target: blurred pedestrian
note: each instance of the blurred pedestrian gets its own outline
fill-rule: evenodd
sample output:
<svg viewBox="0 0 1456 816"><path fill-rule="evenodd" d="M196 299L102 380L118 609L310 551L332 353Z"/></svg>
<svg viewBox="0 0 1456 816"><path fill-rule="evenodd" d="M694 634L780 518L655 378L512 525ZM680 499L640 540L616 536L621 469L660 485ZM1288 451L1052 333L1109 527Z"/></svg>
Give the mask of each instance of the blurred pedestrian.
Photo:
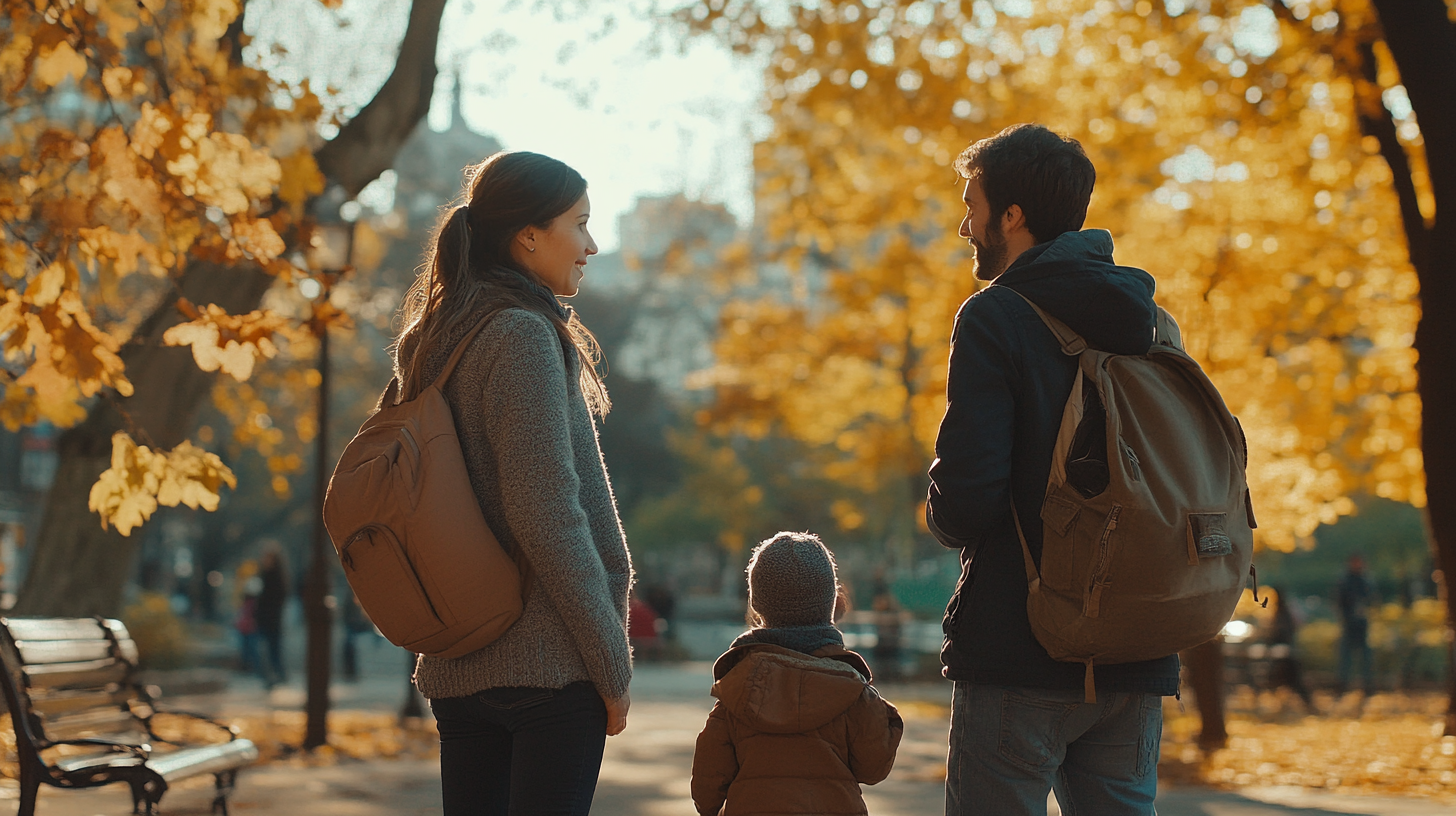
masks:
<svg viewBox="0 0 1456 816"><path fill-rule="evenodd" d="M1353 663L1359 661L1365 695L1373 691L1373 655L1368 641L1369 611L1375 600L1374 590L1365 572L1365 564L1360 554L1354 554L1348 559L1346 572L1337 587L1336 601L1341 623L1341 633L1338 662L1338 691L1343 694L1349 687Z"/></svg>
<svg viewBox="0 0 1456 816"><path fill-rule="evenodd" d="M626 627L632 568L594 425L610 406L598 369L599 345L577 315L557 298L575 296L589 258L598 252L587 226L590 210L586 181L565 163L530 152L502 152L467 170L466 201L441 215L430 254L403 301L401 334L394 348L400 393L413 396L439 376L455 353L462 356L442 390L452 410L470 481L485 520L504 548L528 566L524 609L519 620L491 644L459 658L419 657L414 682L429 700L439 727L443 814L529 814L544 816L589 813L607 737L626 728L632 667Z"/></svg>
<svg viewBox="0 0 1456 816"><path fill-rule="evenodd" d="M260 637L257 624L257 600L262 588L262 580L254 573L257 566L253 566L249 576L245 580L234 624L239 637L241 667L245 672L258 675L266 681L266 671L262 661L260 646Z"/></svg>
<svg viewBox="0 0 1456 816"><path fill-rule="evenodd" d="M884 682L894 682L902 678L901 666L903 642L904 614L895 596L886 584L872 599L871 605L874 616L876 639L872 652L874 667L880 680Z"/></svg>
<svg viewBox="0 0 1456 816"><path fill-rule="evenodd" d="M673 624L676 605L676 595L670 585L665 581L657 581L646 586L642 594L643 599L652 609L660 622L659 626L660 634L666 642L676 638Z"/></svg>
<svg viewBox="0 0 1456 816"><path fill-rule="evenodd" d="M646 660L655 660L661 657L661 641L659 629L660 620L651 606L633 592L629 597L628 636L633 649L634 657Z"/></svg>
<svg viewBox="0 0 1456 816"><path fill-rule="evenodd" d="M257 630L262 642L265 660L262 674L266 688L270 689L286 680L286 668L283 660L282 637L284 609L288 595L289 582L286 568L277 543L269 541L265 546L259 560L259 576L261 584L257 598L255 614Z"/></svg>
<svg viewBox="0 0 1456 816"><path fill-rule="evenodd" d="M1269 684L1272 689L1286 687L1299 696L1307 711L1314 712L1315 708L1310 692L1304 682L1301 663L1297 650L1297 635L1303 621L1294 598L1289 597L1284 587L1271 587L1275 604L1266 641L1270 663L1270 673Z"/></svg>
<svg viewBox="0 0 1456 816"><path fill-rule="evenodd" d="M888 776L904 729L897 710L874 690L870 669L861 656L844 648L842 635L832 622L840 599L833 556L815 535L783 532L757 546L748 565L749 613L753 623L715 663L712 695L718 698L696 743L690 788L699 814L866 814L860 783L875 784Z"/></svg>

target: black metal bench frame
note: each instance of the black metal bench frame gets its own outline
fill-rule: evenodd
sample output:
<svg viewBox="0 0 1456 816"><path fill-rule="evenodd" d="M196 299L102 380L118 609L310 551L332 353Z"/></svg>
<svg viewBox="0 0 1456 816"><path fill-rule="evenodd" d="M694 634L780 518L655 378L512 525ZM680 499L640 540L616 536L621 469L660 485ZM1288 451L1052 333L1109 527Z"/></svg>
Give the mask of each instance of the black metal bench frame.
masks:
<svg viewBox="0 0 1456 816"><path fill-rule="evenodd" d="M154 814L171 780L212 772L216 780L212 811L227 816L227 799L234 786L238 770L258 758L256 747L228 726L196 713L158 708L147 689L134 680L138 652L124 625L119 620L100 618L7 618L0 618L0 659L3 663L3 689L14 728L20 769L21 797L17 816L33 816L41 782L62 789L81 789L125 781L130 786L134 813ZM155 732L151 719L158 713L202 722L220 729L228 738L226 742L198 745L167 740ZM121 734L64 738L49 733L43 708L85 733L86 718L95 717L99 724L125 724L125 732L147 737L139 740L117 739ZM41 752L60 746L95 747L96 753L81 757L58 757L48 760ZM176 747L176 752L154 752L153 743ZM36 637L45 632L65 633L55 638ZM94 634L93 638L79 639L75 633ZM60 659L46 660L48 650Z"/></svg>

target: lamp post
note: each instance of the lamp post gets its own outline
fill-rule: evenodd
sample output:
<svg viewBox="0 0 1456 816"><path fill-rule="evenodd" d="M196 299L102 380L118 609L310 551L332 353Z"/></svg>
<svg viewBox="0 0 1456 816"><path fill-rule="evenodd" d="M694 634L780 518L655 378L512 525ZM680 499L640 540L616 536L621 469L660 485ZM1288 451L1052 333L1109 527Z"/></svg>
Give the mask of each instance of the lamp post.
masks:
<svg viewBox="0 0 1456 816"><path fill-rule="evenodd" d="M336 603L330 592L333 552L323 520L323 504L332 464L328 451L331 372L327 307L333 286L350 269L354 240L353 218L345 220L319 224L311 244L310 267L318 271L312 317L308 325L319 343L317 369L319 375L316 424L314 501L315 505L310 567L305 581L303 599L307 629L306 725L303 748L308 751L328 743L327 721L330 701L333 614ZM347 217L349 210L341 207L342 217Z"/></svg>

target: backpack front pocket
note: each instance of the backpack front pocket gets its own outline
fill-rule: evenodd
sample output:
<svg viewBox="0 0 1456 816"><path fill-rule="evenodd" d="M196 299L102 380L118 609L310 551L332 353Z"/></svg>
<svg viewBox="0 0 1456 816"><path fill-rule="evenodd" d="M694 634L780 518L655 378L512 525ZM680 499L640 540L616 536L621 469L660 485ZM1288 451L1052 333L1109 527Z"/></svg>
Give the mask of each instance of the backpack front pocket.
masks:
<svg viewBox="0 0 1456 816"><path fill-rule="evenodd" d="M386 526L368 525L351 536L340 554L346 577L360 605L386 638L398 645L418 641L439 631L443 625L422 587L407 554L396 536Z"/></svg>

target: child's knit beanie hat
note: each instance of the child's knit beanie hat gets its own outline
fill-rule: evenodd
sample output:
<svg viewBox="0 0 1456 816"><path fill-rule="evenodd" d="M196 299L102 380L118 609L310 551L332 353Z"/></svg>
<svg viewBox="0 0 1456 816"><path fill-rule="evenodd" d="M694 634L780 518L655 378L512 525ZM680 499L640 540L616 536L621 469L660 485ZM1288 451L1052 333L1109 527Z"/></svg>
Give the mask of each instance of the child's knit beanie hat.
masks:
<svg viewBox="0 0 1456 816"><path fill-rule="evenodd" d="M832 555L818 537L809 533L781 532L756 547L747 568L750 606L763 620L764 628L799 626L832 625L837 592L836 566Z"/></svg>

